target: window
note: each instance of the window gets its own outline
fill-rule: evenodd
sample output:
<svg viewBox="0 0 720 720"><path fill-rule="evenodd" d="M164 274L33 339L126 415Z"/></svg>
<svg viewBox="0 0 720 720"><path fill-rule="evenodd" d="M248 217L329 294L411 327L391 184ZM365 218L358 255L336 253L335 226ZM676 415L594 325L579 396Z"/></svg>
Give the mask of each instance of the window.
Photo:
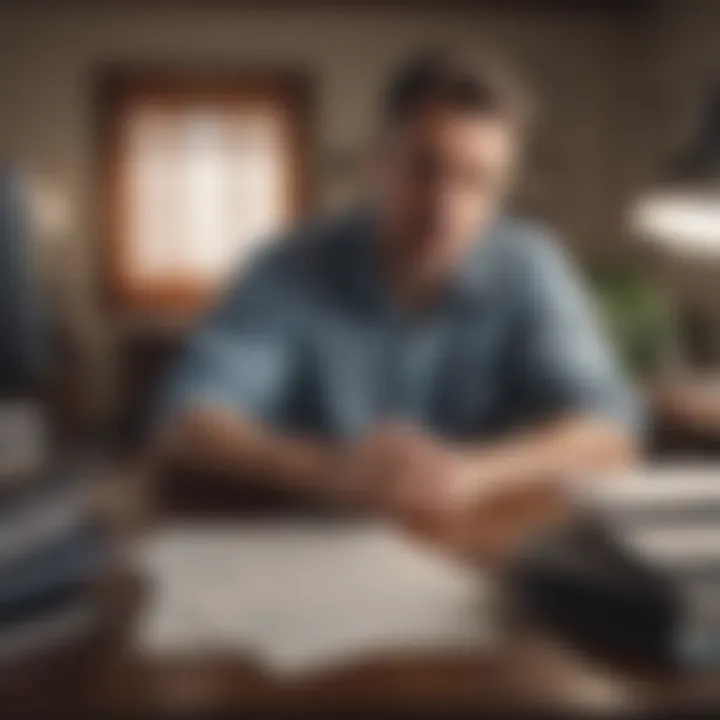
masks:
<svg viewBox="0 0 720 720"><path fill-rule="evenodd" d="M302 211L306 194L304 137L306 100L303 83L287 78L189 78L180 76L148 77L116 78L108 87L105 122L108 255L114 294L123 307L142 310L196 310L219 287L226 275L272 234L286 226Z"/></svg>

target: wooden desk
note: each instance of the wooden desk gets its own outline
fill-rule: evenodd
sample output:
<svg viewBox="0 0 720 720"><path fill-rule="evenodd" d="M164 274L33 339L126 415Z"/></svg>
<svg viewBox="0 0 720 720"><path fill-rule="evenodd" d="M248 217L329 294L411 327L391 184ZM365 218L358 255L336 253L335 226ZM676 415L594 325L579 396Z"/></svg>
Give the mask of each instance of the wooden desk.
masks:
<svg viewBox="0 0 720 720"><path fill-rule="evenodd" d="M558 640L520 622L509 623L497 647L474 655L392 656L365 658L352 666L283 683L265 675L246 658L224 655L207 655L185 658L151 658L132 645L133 621L144 594L139 579L120 574L110 578L99 590L110 619L105 631L84 642L1 670L0 682L4 714L20 708L24 712L163 712L208 710L267 711L351 710L369 715L381 707L419 711L442 710L444 715L471 710L538 710L584 708L606 711L670 707L704 701L720 701L720 683L717 676L695 677L644 672L587 658ZM489 510L448 534L441 542L495 565L505 551L539 523L562 520L563 514L551 496L536 495ZM142 514L132 501L120 527L124 533ZM114 499L122 504L132 496L126 483Z"/></svg>

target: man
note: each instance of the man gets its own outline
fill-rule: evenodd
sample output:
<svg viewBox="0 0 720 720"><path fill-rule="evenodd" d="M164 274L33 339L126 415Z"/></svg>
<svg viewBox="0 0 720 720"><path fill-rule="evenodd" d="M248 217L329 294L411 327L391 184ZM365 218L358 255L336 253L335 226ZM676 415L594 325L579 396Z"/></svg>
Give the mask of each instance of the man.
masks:
<svg viewBox="0 0 720 720"><path fill-rule="evenodd" d="M404 66L388 88L375 156L372 190L364 207L342 218L302 228L258 257L200 329L168 386L160 454L167 461L223 473L239 482L256 482L396 514L454 512L495 493L626 463L635 454L636 407L601 338L584 293L563 253L536 229L502 213L518 165L524 125L521 103L512 86L493 70L475 67L442 55L426 55Z"/></svg>

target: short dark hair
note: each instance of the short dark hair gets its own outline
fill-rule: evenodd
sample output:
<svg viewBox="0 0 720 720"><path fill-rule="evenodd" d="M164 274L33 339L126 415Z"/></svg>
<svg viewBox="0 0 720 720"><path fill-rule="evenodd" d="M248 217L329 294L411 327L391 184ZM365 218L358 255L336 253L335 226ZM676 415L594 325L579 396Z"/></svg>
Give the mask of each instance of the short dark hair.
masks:
<svg viewBox="0 0 720 720"><path fill-rule="evenodd" d="M479 61L448 50L433 50L420 53L403 64L392 77L385 91L382 109L384 125L394 126L407 120L428 105L436 103L462 111L493 116L506 122L523 132L529 123L530 115L529 97L517 79L496 59L487 57Z"/></svg>

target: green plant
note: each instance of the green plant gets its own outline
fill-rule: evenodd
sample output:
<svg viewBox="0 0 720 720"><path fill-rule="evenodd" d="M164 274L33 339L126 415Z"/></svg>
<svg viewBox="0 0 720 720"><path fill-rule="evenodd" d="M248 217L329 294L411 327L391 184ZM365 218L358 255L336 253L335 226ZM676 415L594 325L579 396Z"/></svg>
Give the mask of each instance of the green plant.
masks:
<svg viewBox="0 0 720 720"><path fill-rule="evenodd" d="M660 285L646 274L633 268L621 268L594 274L593 282L600 312L610 338L614 341L621 359L629 372L638 377L645 377L659 369L669 357L676 343L678 330L672 298Z"/></svg>

